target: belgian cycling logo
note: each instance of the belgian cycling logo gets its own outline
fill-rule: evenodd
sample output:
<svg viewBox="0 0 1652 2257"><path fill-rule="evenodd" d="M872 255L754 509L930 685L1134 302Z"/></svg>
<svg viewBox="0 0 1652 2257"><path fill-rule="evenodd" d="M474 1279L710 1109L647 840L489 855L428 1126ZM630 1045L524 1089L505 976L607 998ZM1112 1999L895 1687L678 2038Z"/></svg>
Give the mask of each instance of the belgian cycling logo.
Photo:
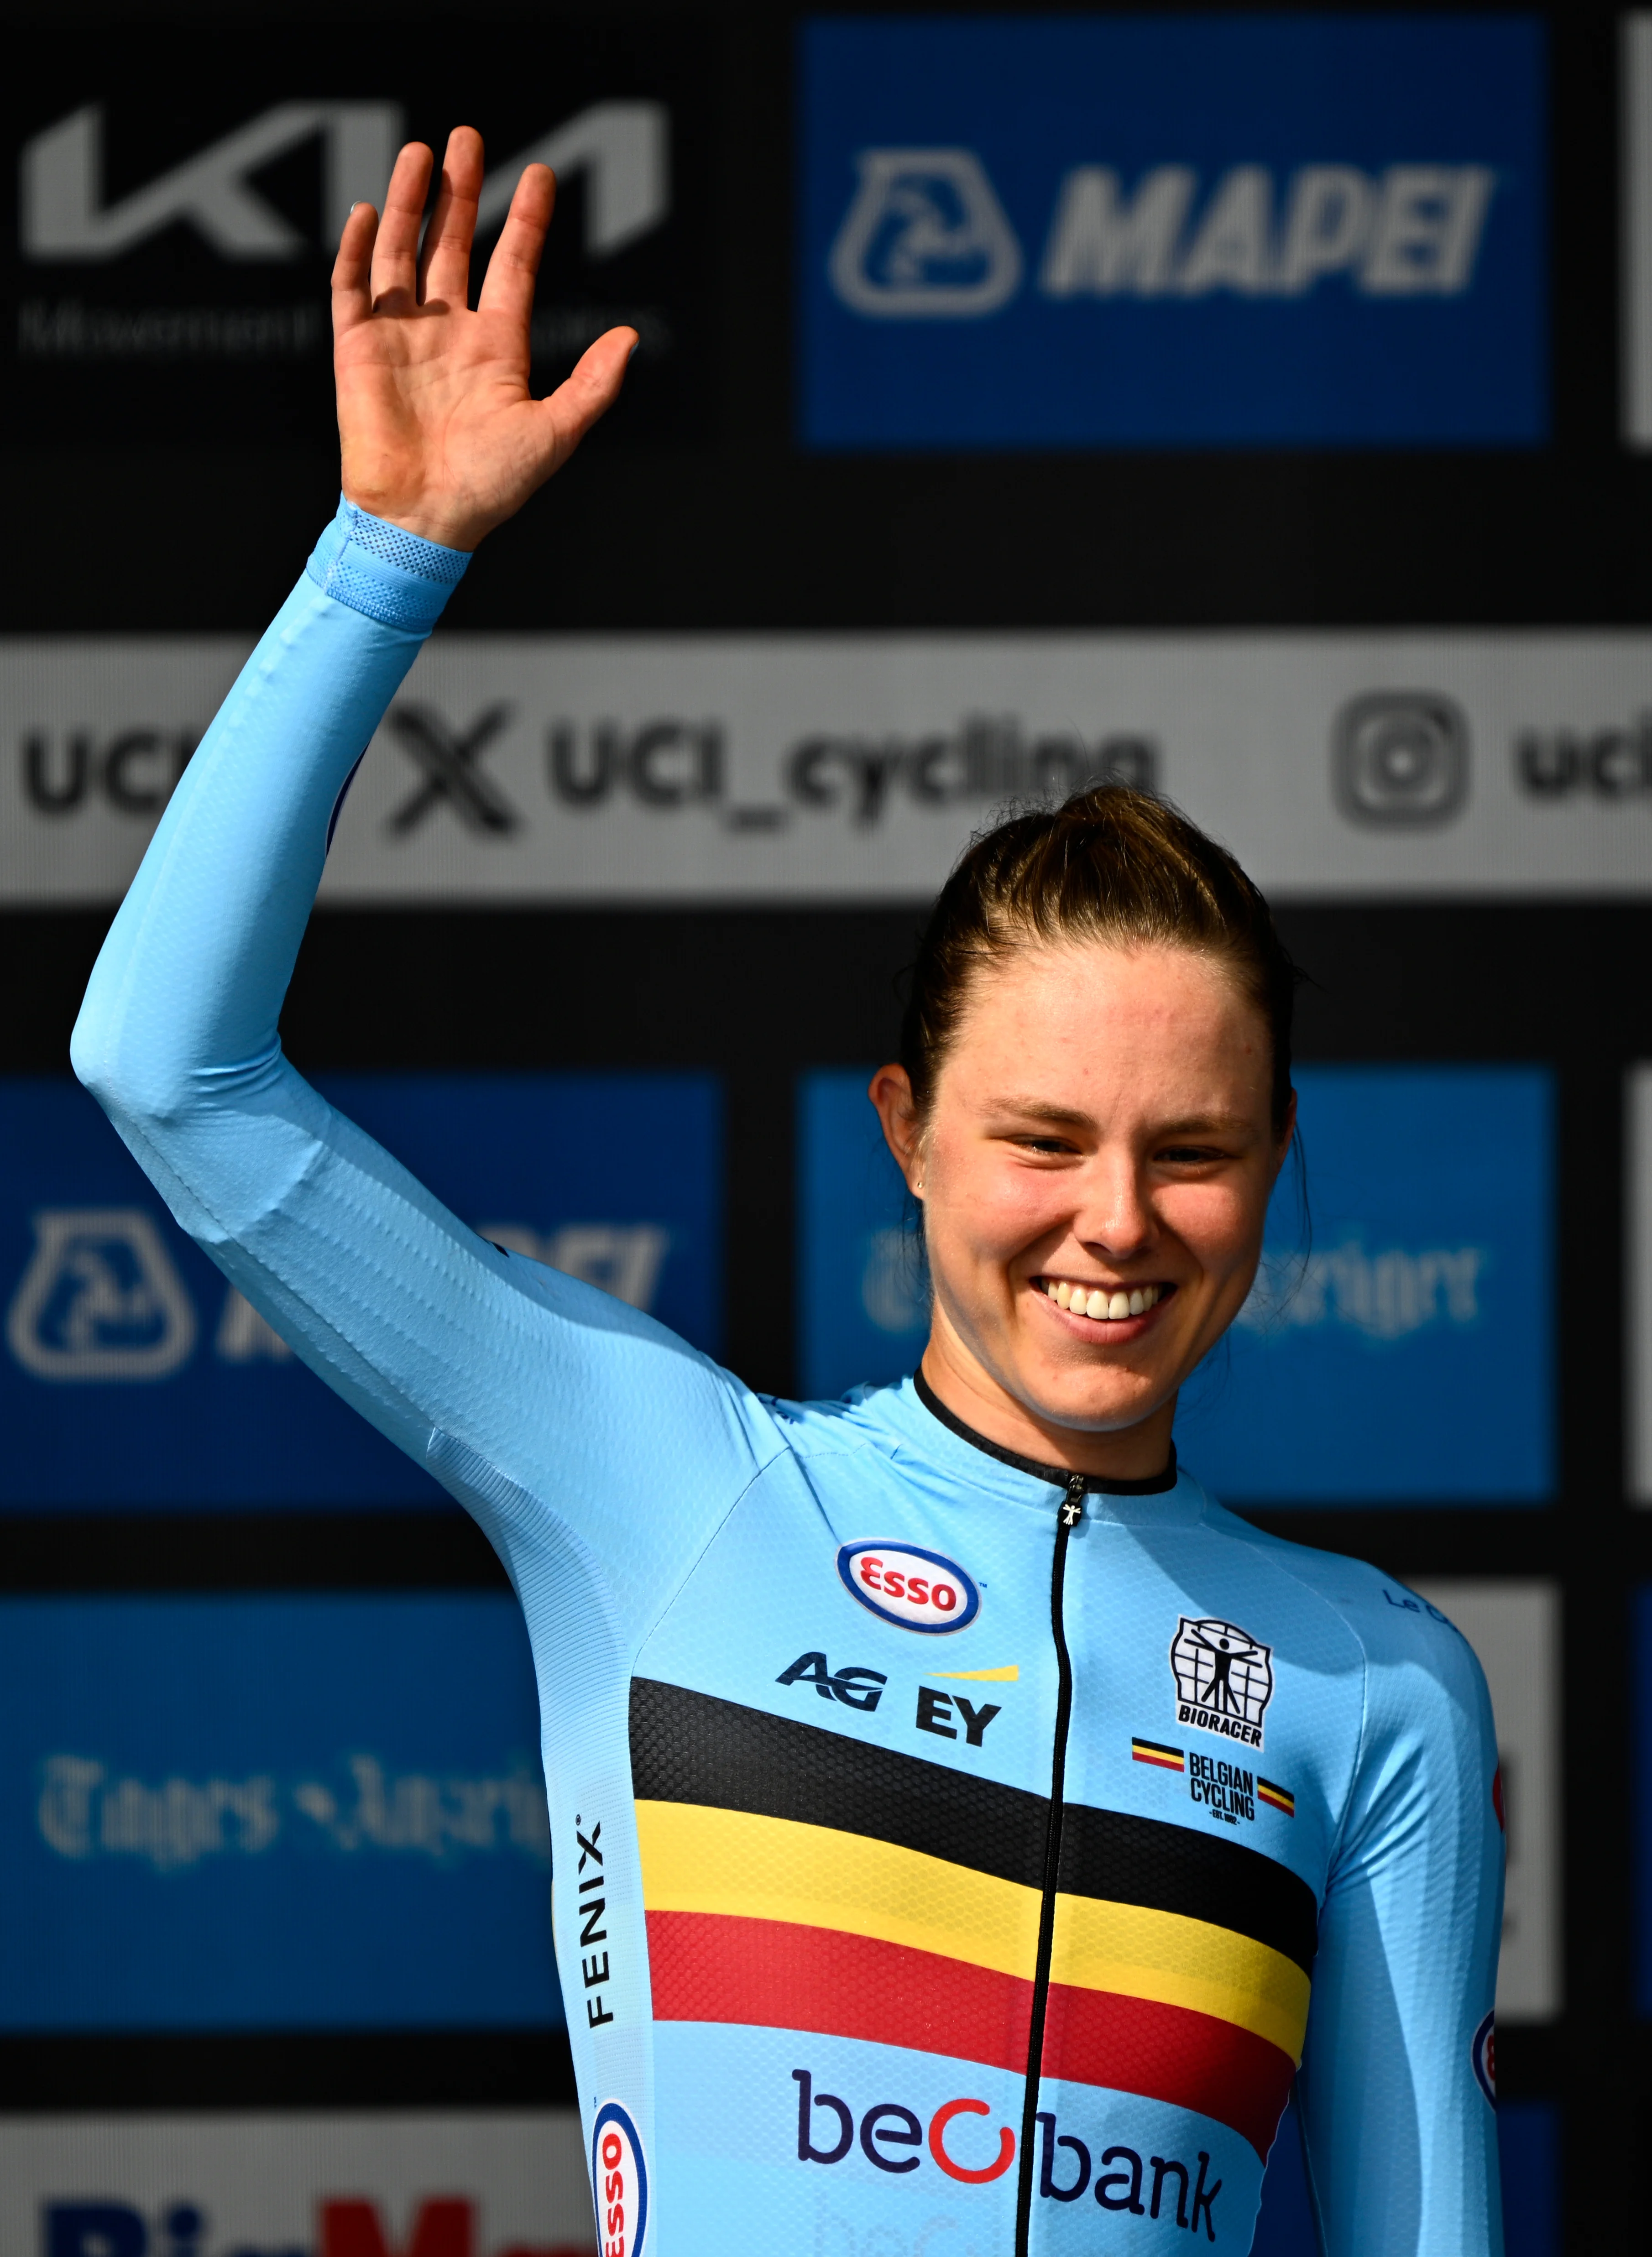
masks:
<svg viewBox="0 0 1652 2257"><path fill-rule="evenodd" d="M840 1578L853 1597L882 1619L904 1629L933 1634L958 1631L973 1621L980 1610L980 1596L973 1580L961 1567L944 1556L911 1545L866 1541L840 1546L836 1559Z"/></svg>
<svg viewBox="0 0 1652 2257"><path fill-rule="evenodd" d="M642 2142L629 2113L619 2102L611 2100L598 2110L592 2133L592 2176L599 2246L606 2257L642 2257L648 2214L648 2172Z"/></svg>
<svg viewBox="0 0 1652 2257"><path fill-rule="evenodd" d="M1489 2105L1495 2109L1497 2098L1496 2084L1494 2013L1488 2012L1476 2029L1471 2042L1471 2063L1476 2080Z"/></svg>
<svg viewBox="0 0 1652 2257"><path fill-rule="evenodd" d="M1258 1750L1263 1747L1263 1719L1274 1688L1271 1647L1255 1639L1237 1625L1220 1619L1181 1617L1170 1650L1170 1662L1177 1690L1177 1718L1181 1723L1206 1730Z"/></svg>
<svg viewBox="0 0 1652 2257"><path fill-rule="evenodd" d="M959 148L908 149L874 148L860 152L858 188L831 252L828 265L832 286L844 303L860 315L887 318L981 316L995 312L1014 295L1022 279L1021 248L981 162L973 151Z"/></svg>

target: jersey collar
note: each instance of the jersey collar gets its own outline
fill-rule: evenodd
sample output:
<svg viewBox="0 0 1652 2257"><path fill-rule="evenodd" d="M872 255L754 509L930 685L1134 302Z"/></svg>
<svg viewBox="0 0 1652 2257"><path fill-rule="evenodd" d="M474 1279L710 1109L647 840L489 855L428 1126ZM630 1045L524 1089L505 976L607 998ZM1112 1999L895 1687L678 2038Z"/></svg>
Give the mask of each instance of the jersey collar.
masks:
<svg viewBox="0 0 1652 2257"><path fill-rule="evenodd" d="M937 1396L919 1368L911 1383L918 1400L930 1415L973 1448L1057 1489L1069 1488L1074 1477L1073 1470L1024 1455L994 1442L961 1419ZM1087 1473L1081 1476L1085 1493L1118 1496L1142 1496L1169 1494L1178 1487L1178 1462L1173 1440L1167 1466L1160 1474L1140 1479L1114 1478Z"/></svg>

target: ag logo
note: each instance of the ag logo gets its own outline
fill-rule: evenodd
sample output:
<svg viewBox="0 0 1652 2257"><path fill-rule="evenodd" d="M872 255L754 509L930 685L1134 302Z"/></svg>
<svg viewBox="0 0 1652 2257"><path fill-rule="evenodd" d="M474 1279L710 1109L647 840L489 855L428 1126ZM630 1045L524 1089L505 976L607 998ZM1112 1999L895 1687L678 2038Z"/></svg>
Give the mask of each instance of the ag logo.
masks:
<svg viewBox="0 0 1652 2257"><path fill-rule="evenodd" d="M1203 1729L1258 1750L1263 1746L1263 1717L1274 1689L1270 1647L1256 1640L1237 1624L1220 1619L1181 1617L1170 1650L1170 1661L1178 1696L1177 1716L1181 1723Z"/></svg>
<svg viewBox="0 0 1652 2257"><path fill-rule="evenodd" d="M860 152L860 184L828 258L832 287L846 305L862 315L885 318L981 316L994 312L1015 294L1023 275L1020 247L978 158L968 149L873 149Z"/></svg>
<svg viewBox="0 0 1652 2257"><path fill-rule="evenodd" d="M33 1217L37 1243L7 1316L7 1342L18 1362L37 1378L53 1381L153 1381L167 1376L188 1360L197 1335L195 1309L148 1212L137 1208L44 1209Z"/></svg>
<svg viewBox="0 0 1652 2257"><path fill-rule="evenodd" d="M648 2211L648 2176L642 2142L628 2112L619 2103L612 2100L599 2107L593 2124L592 2144L592 2176L599 2244L604 2257L642 2257Z"/></svg>
<svg viewBox="0 0 1652 2257"><path fill-rule="evenodd" d="M1475 2078L1488 2105L1495 2110L1497 2097L1496 2087L1494 2013L1488 2013L1478 2025L1471 2041L1471 2062Z"/></svg>
<svg viewBox="0 0 1652 2257"><path fill-rule="evenodd" d="M863 1605L883 1619L903 1628L930 1633L948 1632L963 1628L974 1620L980 1609L979 1591L967 1573L944 1556L919 1547L896 1543L863 1542L840 1547L836 1563L844 1587Z"/></svg>

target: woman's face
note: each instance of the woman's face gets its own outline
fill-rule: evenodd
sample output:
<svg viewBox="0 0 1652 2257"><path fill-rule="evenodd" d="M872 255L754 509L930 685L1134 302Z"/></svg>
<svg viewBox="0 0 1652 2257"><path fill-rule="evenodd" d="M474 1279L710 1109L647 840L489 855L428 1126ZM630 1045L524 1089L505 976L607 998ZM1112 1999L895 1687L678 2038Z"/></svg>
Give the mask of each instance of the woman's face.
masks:
<svg viewBox="0 0 1652 2257"><path fill-rule="evenodd" d="M1152 1475L1166 1462L1177 1388L1237 1314L1256 1272L1268 1198L1290 1140L1275 1136L1271 1116L1272 1052L1268 1028L1224 967L1184 948L1085 944L1025 949L977 977L920 1133L904 1071L886 1066L870 1086L892 1149L923 1207L935 1304L925 1372L947 1405L996 1441L1102 1473Z"/></svg>

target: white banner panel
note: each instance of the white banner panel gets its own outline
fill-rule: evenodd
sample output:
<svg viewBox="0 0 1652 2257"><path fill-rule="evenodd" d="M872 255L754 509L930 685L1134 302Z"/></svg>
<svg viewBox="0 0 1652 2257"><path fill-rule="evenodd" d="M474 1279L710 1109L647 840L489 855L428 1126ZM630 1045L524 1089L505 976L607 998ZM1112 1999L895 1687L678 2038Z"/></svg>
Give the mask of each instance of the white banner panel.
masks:
<svg viewBox="0 0 1652 2257"><path fill-rule="evenodd" d="M0 2124L0 2252L18 2257L584 2257L597 2246L578 2118L573 2109L526 2112L123 2116L14 2119Z"/></svg>
<svg viewBox="0 0 1652 2257"><path fill-rule="evenodd" d="M1431 1579L1411 1587L1449 1617L1471 1645L1486 1676L1496 1723L1507 1825L1507 1874L1504 1923L1496 2005L1499 2020L1530 2022L1551 2020L1562 2012L1561 1852L1563 1816L1560 1789L1561 1598L1558 1585L1546 1581Z"/></svg>
<svg viewBox="0 0 1652 2257"><path fill-rule="evenodd" d="M549 637L446 636L427 647L388 715L343 812L324 892L334 902L911 900L933 893L962 845L1007 800L1054 795L1110 774L1155 784L1228 842L1275 896L1641 894L1652 889L1652 633ZM0 642L0 901L110 901L129 881L157 814L245 654L242 643L201 638Z"/></svg>

